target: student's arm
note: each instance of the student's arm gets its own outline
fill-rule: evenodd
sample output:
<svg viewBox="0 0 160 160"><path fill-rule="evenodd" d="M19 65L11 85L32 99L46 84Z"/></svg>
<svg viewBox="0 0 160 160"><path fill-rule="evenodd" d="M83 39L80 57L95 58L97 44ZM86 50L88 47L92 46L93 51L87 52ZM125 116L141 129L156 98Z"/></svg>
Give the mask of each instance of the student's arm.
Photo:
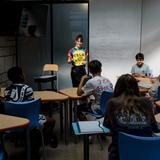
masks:
<svg viewBox="0 0 160 160"><path fill-rule="evenodd" d="M87 75L84 75L81 79L80 83L77 90L77 95L80 96L85 93L84 92L82 89L83 86L85 81L89 78L88 77Z"/></svg>
<svg viewBox="0 0 160 160"><path fill-rule="evenodd" d="M92 95L93 87L92 86L87 80L91 78L87 75L84 75L81 79L80 83L77 90L77 95L82 96L80 95L85 94L87 96ZM86 83L84 86L85 81Z"/></svg>

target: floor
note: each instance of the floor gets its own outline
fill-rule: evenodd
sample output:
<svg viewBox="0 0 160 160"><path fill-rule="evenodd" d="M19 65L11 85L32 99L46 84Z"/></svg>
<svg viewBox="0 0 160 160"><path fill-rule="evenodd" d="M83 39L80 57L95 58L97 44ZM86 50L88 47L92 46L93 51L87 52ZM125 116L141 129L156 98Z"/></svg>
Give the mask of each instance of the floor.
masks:
<svg viewBox="0 0 160 160"><path fill-rule="evenodd" d="M59 140L57 148L52 148L48 146L45 147L45 154L46 160L83 160L83 138L82 136L77 138L78 140L76 144L73 137L73 135L71 135L70 140L71 141L69 145L65 145L64 142L63 137L58 136L60 134L59 130L58 115L54 115L55 118L57 123L56 122L55 133L58 137ZM96 160L98 159L103 160L107 160L108 154L107 156L107 152L108 144L110 143L110 139L111 138L107 137L104 139L103 140L103 145L104 149L102 150L101 151L100 146L96 137L95 135L93 138L92 136L92 144L89 145L90 151L90 160ZM24 149L22 148L15 148L14 144L8 142L6 146L8 154L10 155L10 160L22 160L24 155Z"/></svg>

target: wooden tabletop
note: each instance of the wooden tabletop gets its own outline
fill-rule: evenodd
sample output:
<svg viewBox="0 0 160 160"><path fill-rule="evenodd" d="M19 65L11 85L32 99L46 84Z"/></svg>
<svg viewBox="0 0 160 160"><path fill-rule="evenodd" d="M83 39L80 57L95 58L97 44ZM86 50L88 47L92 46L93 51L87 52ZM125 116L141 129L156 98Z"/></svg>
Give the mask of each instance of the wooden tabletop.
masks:
<svg viewBox="0 0 160 160"><path fill-rule="evenodd" d="M155 104L159 109L160 107L160 100L159 100L155 102Z"/></svg>
<svg viewBox="0 0 160 160"><path fill-rule="evenodd" d="M155 115L155 118L158 123L160 123L160 113L159 113Z"/></svg>
<svg viewBox="0 0 160 160"><path fill-rule="evenodd" d="M142 94L144 94L148 93L149 89L150 88L139 88L139 92Z"/></svg>
<svg viewBox="0 0 160 160"><path fill-rule="evenodd" d="M68 99L68 96L62 94L52 91L34 91L34 98L40 98L42 102L46 102L57 101L63 101Z"/></svg>
<svg viewBox="0 0 160 160"><path fill-rule="evenodd" d="M12 116L1 114L0 115L0 132L2 132L9 129L13 129L27 127L29 124L29 120L25 118L23 118Z"/></svg>
<svg viewBox="0 0 160 160"><path fill-rule="evenodd" d="M148 83L152 83L150 78L145 78L139 77L135 77L138 82Z"/></svg>
<svg viewBox="0 0 160 160"><path fill-rule="evenodd" d="M77 93L77 88L66 88L68 89L63 89L58 91L58 92L68 96L70 99L74 99L77 100L85 98L85 96L78 96Z"/></svg>

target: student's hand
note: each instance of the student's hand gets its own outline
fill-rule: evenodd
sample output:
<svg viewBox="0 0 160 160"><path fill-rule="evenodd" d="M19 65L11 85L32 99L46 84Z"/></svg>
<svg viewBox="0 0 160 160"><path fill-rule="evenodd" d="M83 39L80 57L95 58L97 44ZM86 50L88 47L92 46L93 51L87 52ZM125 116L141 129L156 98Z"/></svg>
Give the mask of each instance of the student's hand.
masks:
<svg viewBox="0 0 160 160"><path fill-rule="evenodd" d="M85 65L87 64L87 61L83 61L82 64Z"/></svg>

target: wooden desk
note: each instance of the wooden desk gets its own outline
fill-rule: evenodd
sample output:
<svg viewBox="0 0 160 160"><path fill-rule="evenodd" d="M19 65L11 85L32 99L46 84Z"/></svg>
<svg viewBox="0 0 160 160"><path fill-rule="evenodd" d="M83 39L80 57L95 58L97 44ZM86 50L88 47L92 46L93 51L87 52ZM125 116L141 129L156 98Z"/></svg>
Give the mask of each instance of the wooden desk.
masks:
<svg viewBox="0 0 160 160"><path fill-rule="evenodd" d="M6 130L10 129L14 129L26 127L29 125L29 120L25 118L23 118L12 116L1 114L0 115L0 132L6 131Z"/></svg>
<svg viewBox="0 0 160 160"><path fill-rule="evenodd" d="M135 77L138 82L148 83L152 83L150 78L145 78L139 77Z"/></svg>
<svg viewBox="0 0 160 160"><path fill-rule="evenodd" d="M75 88L70 88L59 90L58 92L68 96L69 98L69 107L70 105L69 109L70 113L69 111L70 119L70 129L72 126L72 109L75 105L75 101L80 100L82 100L86 98L85 96L78 96L77 93L77 88L73 87ZM77 115L74 114L74 120L77 120Z"/></svg>
<svg viewBox="0 0 160 160"><path fill-rule="evenodd" d="M160 107L160 100L159 100L155 102L155 104L159 109Z"/></svg>
<svg viewBox="0 0 160 160"><path fill-rule="evenodd" d="M45 103L52 102L59 102L64 103L64 112L65 126L64 124L65 128L65 144L68 144L69 142L69 135L68 122L67 124L68 120L68 96L52 91L34 91L34 98L40 98L42 102L47 102ZM64 127L62 127L63 125L63 111L60 119L60 123L62 129Z"/></svg>
<svg viewBox="0 0 160 160"><path fill-rule="evenodd" d="M160 123L160 113L159 113L155 115L155 118L158 123Z"/></svg>
<svg viewBox="0 0 160 160"><path fill-rule="evenodd" d="M0 115L0 132L2 133L7 130L11 129L15 129L27 127L29 124L29 120L25 118L23 118L12 116L1 114ZM27 135L27 159L30 160L30 142L28 134ZM4 148L3 143L3 139L1 135L0 138L1 136L2 148Z"/></svg>
<svg viewBox="0 0 160 160"><path fill-rule="evenodd" d="M78 96L77 93L77 88L66 88L68 89L63 89L58 91L58 92L68 96L70 98L68 99L77 100L84 99L84 96Z"/></svg>
<svg viewBox="0 0 160 160"><path fill-rule="evenodd" d="M148 93L149 89L150 88L139 88L139 90L140 94L144 95L144 94Z"/></svg>
<svg viewBox="0 0 160 160"><path fill-rule="evenodd" d="M68 100L68 96L62 94L52 91L34 91L34 98L40 98L42 102L51 102L54 101L52 102L59 101L64 101Z"/></svg>
<svg viewBox="0 0 160 160"><path fill-rule="evenodd" d="M147 84L152 84L151 79L149 78L135 77L138 82L144 84L142 83ZM144 94L148 93L148 92L150 88L139 87L139 90L140 94L144 95Z"/></svg>

